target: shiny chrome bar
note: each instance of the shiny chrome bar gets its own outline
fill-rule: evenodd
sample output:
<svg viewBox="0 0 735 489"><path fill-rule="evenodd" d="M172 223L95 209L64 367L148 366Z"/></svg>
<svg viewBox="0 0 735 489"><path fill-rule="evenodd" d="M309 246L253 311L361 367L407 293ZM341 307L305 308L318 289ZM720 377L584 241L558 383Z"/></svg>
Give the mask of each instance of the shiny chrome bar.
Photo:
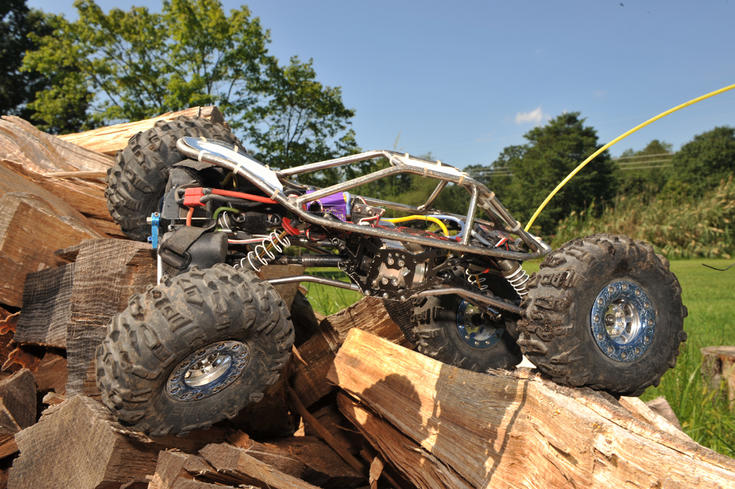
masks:
<svg viewBox="0 0 735 489"><path fill-rule="evenodd" d="M296 276L271 279L267 280L272 286L297 282L309 282L341 288L361 292L360 286L347 282L342 282L342 281L308 275L300 275Z"/></svg>
<svg viewBox="0 0 735 489"><path fill-rule="evenodd" d="M522 309L518 306L502 299L490 297L486 295L457 287L448 287L446 288L426 290L415 294L410 297L423 297L445 295L458 295L471 301L484 304L496 308L505 310L516 314L521 315Z"/></svg>
<svg viewBox="0 0 735 489"><path fill-rule="evenodd" d="M304 195L296 199L296 204L302 206L307 203L320 199L324 197L355 188L392 175L403 173L402 169L398 167L389 167L378 171L327 187L315 191Z"/></svg>
<svg viewBox="0 0 735 489"><path fill-rule="evenodd" d="M280 177L288 177L300 174L312 172L358 162L380 157L391 158L386 150L373 150L366 152L360 153L323 161L280 170L275 173Z"/></svg>
<svg viewBox="0 0 735 489"><path fill-rule="evenodd" d="M427 199L425 203L419 206L418 206L417 210L423 212L428 209L429 209L438 196L448 183L447 181L441 180L431 194Z"/></svg>
<svg viewBox="0 0 735 489"><path fill-rule="evenodd" d="M478 197L478 190L476 186L473 186L471 192L471 196L467 214L464 228L466 231L463 236L461 241L463 245L468 245L471 237L471 232L473 228Z"/></svg>
<svg viewBox="0 0 735 489"><path fill-rule="evenodd" d="M287 208L306 222L345 232L352 232L380 238L414 243L423 246L445 249L450 251L518 260L525 260L542 256L549 252L549 248L521 228L494 196L484 185L456 168L385 150L367 152L279 171L275 175L282 177L339 166L380 156L386 157L394 166L297 197L285 195L283 191L272 186L239 163L231 161L224 156L205 151L196 152L182 144L183 139L178 142L183 153L225 168L246 178L267 196ZM408 173L429 177L463 186L473 195L465 226L468 231L460 242L413 235L397 231L328 219L303 210L303 204L332 194L350 189L397 173ZM520 236L533 252L527 253L469 245L470 231L478 204L498 219L497 223ZM374 199L364 198L367 203L374 203L398 210L424 213L416 207ZM244 158L261 165L257 160L241 153Z"/></svg>

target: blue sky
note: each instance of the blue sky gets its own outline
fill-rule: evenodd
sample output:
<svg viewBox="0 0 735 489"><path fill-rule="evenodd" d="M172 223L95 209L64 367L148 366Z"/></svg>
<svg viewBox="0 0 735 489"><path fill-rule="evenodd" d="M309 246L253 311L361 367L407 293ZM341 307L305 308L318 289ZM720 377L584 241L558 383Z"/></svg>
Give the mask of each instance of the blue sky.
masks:
<svg viewBox="0 0 735 489"><path fill-rule="evenodd" d="M505 146L524 143L523 133L563 111L579 111L598 132L600 145L654 115L691 98L735 82L735 0L683 1L673 0L629 1L586 0L570 1L440 1L256 0L245 3L271 32L271 52L284 61L292 55L312 59L321 82L342 87L345 104L357 110L353 125L361 148L396 148L415 154L428 154L457 166L491 163ZM676 149L696 135L719 125L735 125L735 89L670 116L617 144L611 151L615 156L628 148L640 149L655 138L670 142ZM28 0L31 7L75 17L72 0ZM160 1L97 0L104 10L142 5L160 10ZM238 8L242 2L224 0L225 9Z"/></svg>

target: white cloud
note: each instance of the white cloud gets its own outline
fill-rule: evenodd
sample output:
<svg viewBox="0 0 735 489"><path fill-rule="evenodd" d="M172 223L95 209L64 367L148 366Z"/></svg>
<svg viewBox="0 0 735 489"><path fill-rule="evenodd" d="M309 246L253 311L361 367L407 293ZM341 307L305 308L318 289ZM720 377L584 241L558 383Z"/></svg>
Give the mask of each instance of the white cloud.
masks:
<svg viewBox="0 0 735 489"><path fill-rule="evenodd" d="M521 124L527 123L540 124L544 120L549 118L548 115L543 113L541 106L540 106L528 112L520 112L516 113L515 118L515 124Z"/></svg>

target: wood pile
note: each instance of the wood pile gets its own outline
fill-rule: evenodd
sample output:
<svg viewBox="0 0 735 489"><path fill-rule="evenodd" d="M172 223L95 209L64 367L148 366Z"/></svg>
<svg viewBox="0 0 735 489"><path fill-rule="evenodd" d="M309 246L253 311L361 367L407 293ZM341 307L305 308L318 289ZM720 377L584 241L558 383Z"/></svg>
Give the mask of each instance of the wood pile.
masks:
<svg viewBox="0 0 735 489"><path fill-rule="evenodd" d="M319 318L294 288L280 291L288 301L298 334L288 371L257 405L248 407L234 419L182 436L152 438L121 425L99 401L92 359L112 315L125 308L129 297L155 281L155 258L148 244L121 239L105 208L103 177L129 136L152 125L152 119L59 138L42 133L18 118L3 117L0 121L0 264L4 279L0 293L0 486L12 489L66 488L70 489L323 488L411 488L568 487L722 488L735 486L735 461L697 445L673 423L636 398L615 398L590 390L559 387L527 369L481 374L447 366L412 351L379 300L369 297L334 315ZM212 107L189 110L213 119L222 116ZM274 268L268 274L285 273Z"/></svg>

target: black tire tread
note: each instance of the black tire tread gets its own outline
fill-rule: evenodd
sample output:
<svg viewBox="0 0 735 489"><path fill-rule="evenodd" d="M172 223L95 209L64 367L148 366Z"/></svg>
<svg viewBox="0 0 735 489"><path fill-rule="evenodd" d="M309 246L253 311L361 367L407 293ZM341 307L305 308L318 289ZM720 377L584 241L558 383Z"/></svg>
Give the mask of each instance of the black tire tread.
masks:
<svg viewBox="0 0 735 489"><path fill-rule="evenodd" d="M260 400L266 387L276 382L289 358L294 336L293 328L287 308L272 286L262 281L252 272L242 272L223 263L206 270L193 269L131 298L127 309L113 318L106 337L97 350L97 382L103 401L121 421L140 431L156 435L185 432L206 427L219 420L236 416L245 405ZM157 410L156 404L171 370L186 355L212 342L224 339L239 339L244 337L251 338L265 353L251 359L257 363L248 366L245 373L252 381L240 396L225 396L223 405L217 405L218 417L182 417L171 411Z"/></svg>
<svg viewBox="0 0 735 489"><path fill-rule="evenodd" d="M546 375L559 384L578 387L585 386L622 395L640 395L648 386L657 385L665 370L675 365L680 343L686 340L686 334L683 330L683 320L688 312L681 302L681 287L674 274L670 272L668 261L655 253L651 244L616 235L600 234L570 241L546 257L539 270L529 280L529 292L522 303L523 317L517 324L520 335L518 342L524 354ZM672 306L668 328L671 338L668 346L651 354L664 357L654 359L655 367L639 369L637 374L611 381L610 365L590 361L590 344L585 342L585 325L576 325L573 310L580 291L588 283L589 277L622 261L635 262L641 270L658 278L657 287L669 289Z"/></svg>
<svg viewBox="0 0 735 489"><path fill-rule="evenodd" d="M183 116L170 121L158 121L152 128L136 134L130 138L127 147L117 154L115 164L107 171L107 186L105 192L109 212L124 233L132 239L144 241L147 237L150 230L144 220L155 210L164 191L170 167L185 158L176 150L176 141L183 136L205 137L237 144L237 140L226 126L201 118Z"/></svg>
<svg viewBox="0 0 735 489"><path fill-rule="evenodd" d="M445 305L439 297L430 297L417 300L412 311L410 324L401 328L410 330L405 336L412 338L418 352L448 364L469 370L485 372L491 369L511 369L520 362L521 356L519 348L506 329L503 334L500 341L487 350L472 351L472 347L463 345L450 335L455 334L456 324L438 319L440 315L446 314Z"/></svg>

